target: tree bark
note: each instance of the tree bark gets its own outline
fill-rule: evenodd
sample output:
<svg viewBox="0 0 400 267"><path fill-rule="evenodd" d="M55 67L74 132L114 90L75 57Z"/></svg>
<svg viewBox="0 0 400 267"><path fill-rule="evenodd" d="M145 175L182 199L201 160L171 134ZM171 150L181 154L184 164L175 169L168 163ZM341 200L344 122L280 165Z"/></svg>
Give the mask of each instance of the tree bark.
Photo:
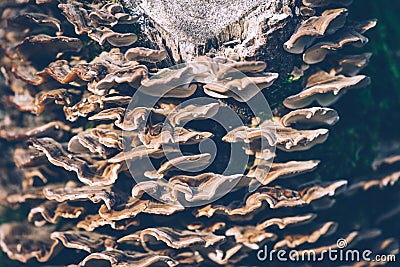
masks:
<svg viewBox="0 0 400 267"><path fill-rule="evenodd" d="M283 50L282 45L292 34L299 20L296 14L296 0L275 0L271 1L259 0L242 1L238 0L226 0L178 1L170 0L166 1L148 0L124 0L125 4L131 11L142 16L144 38L154 46L167 49L170 55L170 60L173 64L192 61L196 56L205 55L221 55L238 59L250 59L254 58L261 59L269 63L269 69L281 72L286 72L292 68L294 63L294 57ZM278 59L280 64L274 64Z"/></svg>

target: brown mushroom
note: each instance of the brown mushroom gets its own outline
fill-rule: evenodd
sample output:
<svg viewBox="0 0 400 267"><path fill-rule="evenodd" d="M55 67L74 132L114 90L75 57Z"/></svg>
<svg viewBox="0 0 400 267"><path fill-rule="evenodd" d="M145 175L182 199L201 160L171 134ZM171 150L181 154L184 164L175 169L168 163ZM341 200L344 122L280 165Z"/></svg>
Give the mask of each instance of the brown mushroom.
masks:
<svg viewBox="0 0 400 267"><path fill-rule="evenodd" d="M121 165L117 163L113 163L109 165L101 163L98 163L97 166L89 166L88 162L77 157L73 157L69 154L62 148L61 144L57 143L54 139L48 138L42 138L40 139L30 139L34 147L40 151L44 152L50 163L54 164L56 166L62 167L66 170L73 171L77 173L79 179L84 183L90 185L98 185L102 186L109 185L115 182L118 177L118 173L121 169Z"/></svg>
<svg viewBox="0 0 400 267"><path fill-rule="evenodd" d="M40 205L31 209L28 215L28 221L33 222L37 226L41 226L48 222L54 224L58 222L60 218L76 219L85 211L84 207L76 206L72 206L66 202L60 203L52 201L46 201Z"/></svg>
<svg viewBox="0 0 400 267"><path fill-rule="evenodd" d="M186 230L179 231L179 232L171 228L165 227L160 227L156 228L147 228L139 231L135 233L124 236L122 238L118 239L118 243L128 243L131 241L135 242L139 242L147 251L151 251L148 246L154 243L154 238L156 241L161 241L170 247L177 249L185 248L193 245L202 244L206 247L212 246L216 243L222 241L225 237L212 234L214 233L198 232L194 232Z"/></svg>
<svg viewBox="0 0 400 267"><path fill-rule="evenodd" d="M81 39L62 36L53 37L46 35L38 35L25 38L23 42L22 42L16 46L16 50L19 55L20 56L25 59L30 59L34 60L36 58L49 58L54 59L58 53L75 52L79 52L82 48L82 44Z"/></svg>
<svg viewBox="0 0 400 267"><path fill-rule="evenodd" d="M366 42L363 33L375 25L375 20L356 22L346 21L348 0L311 0L295 1L264 1L190 2L168 13L155 0L154 5L138 1L107 1L57 0L16 1L0 0L0 49L2 102L0 106L0 133L3 156L0 160L0 203L13 208L23 205L31 209L26 219L41 228L25 223L0 225L0 246L11 258L34 264L35 259L45 265L93 266L216 265L236 266L253 264L251 254L265 244L283 248L297 247L301 255L312 246L320 254L325 249L336 249L337 237L344 237L348 243L369 247L376 240L378 251L395 252L394 240L381 240L379 231L368 229L361 223L354 232L353 221L344 223L338 216L339 229L334 222L323 220L336 213L335 198L348 183L344 180L327 182L325 177L301 174L314 170L320 161L304 159L305 152L290 154L295 158L289 161L287 152L304 151L328 139L328 129L311 128L317 125L333 125L339 117L335 111L326 107L303 108L315 100L323 105L330 105L346 90L367 85L370 79L357 73L368 63L369 55L342 55L336 52L350 44L358 45ZM212 154L198 152L193 145L212 137L224 158L224 142L239 142L249 159L244 172L230 175L222 174L219 158L211 163ZM349 189L383 187L397 183L400 176L395 163L364 181L350 182ZM242 119L244 125L226 133L208 124L219 112L229 107ZM273 105L274 117L261 113L253 114L244 104L266 87L263 93ZM160 99L153 107L144 107L140 100L135 108L128 107L135 92ZM398 215L391 193L383 215L376 218L384 220ZM377 159L374 166L397 161L396 150ZM284 105L295 110L288 113L280 104L282 99L295 92L301 84L307 84L304 91L285 100ZM186 105L184 101L206 95L216 101ZM303 53L304 61L317 64L301 65L301 58L285 51ZM173 63L192 61L196 63L169 69ZM65 254L55 255L60 249L74 256L65 260ZM163 1L163 7L177 6L174 2ZM155 168L142 164L149 159ZM297 179L279 179L299 174ZM152 193L159 193L160 199L155 201ZM293 68L292 77L284 78ZM192 27L197 20L201 26ZM144 178L137 181L130 176ZM49 228L46 223L57 224ZM120 49L111 46L126 46ZM202 14L204 8L210 11Z"/></svg>
<svg viewBox="0 0 400 267"><path fill-rule="evenodd" d="M91 260L97 263L100 261L105 261L113 267L134 266L141 267L145 267L150 266L159 262L166 263L169 267L177 266L178 262L172 259L171 257L154 254L134 252L135 251L125 251L113 249L114 250L107 250L100 252L92 253L85 258L80 264L80 266L91 266Z"/></svg>
<svg viewBox="0 0 400 267"><path fill-rule="evenodd" d="M170 215L176 212L184 210L183 206L179 204L172 204L164 203L148 200L143 200L136 198L131 197L127 202L118 205L113 209L109 209L105 204L99 209L99 213L102 218L113 221L118 221L123 219L127 219L135 217L141 213L153 214L166 215Z"/></svg>
<svg viewBox="0 0 400 267"><path fill-rule="evenodd" d="M10 259L19 260L20 262L27 263L30 259L35 258L40 262L46 262L59 251L57 247L58 242L51 240L50 235L54 228L46 226L41 227L37 227L24 223L9 223L0 225L0 244L3 250L8 256Z"/></svg>
<svg viewBox="0 0 400 267"><path fill-rule="evenodd" d="M306 107L315 101L324 106L332 105L348 90L362 88L370 84L370 78L363 75L359 75L351 77L346 77L342 75L331 75L325 72L321 71L309 77L308 82L305 89L299 93L286 98L283 103L288 108L294 109Z"/></svg>
<svg viewBox="0 0 400 267"><path fill-rule="evenodd" d="M134 47L136 48L131 48L126 51L125 53L125 57L127 60L134 61L157 62L161 61L164 59L168 56L167 52L164 50L156 50L143 47Z"/></svg>
<svg viewBox="0 0 400 267"><path fill-rule="evenodd" d="M300 26L287 42L284 45L285 50L291 53L299 54L303 53L306 47L313 43L316 38L320 38L326 35L330 35L334 33L339 29L343 27L346 21L347 13L347 9L343 8L338 9L334 9L325 11L318 17L312 17L302 22Z"/></svg>
<svg viewBox="0 0 400 267"><path fill-rule="evenodd" d="M248 177L253 177L255 178L264 185L268 185L269 184L277 179L290 177L315 170L319 162L314 160L306 161L292 161L284 163L275 163L265 162L261 160L251 168L247 174Z"/></svg>
<svg viewBox="0 0 400 267"><path fill-rule="evenodd" d="M211 159L211 155L208 153L204 153L202 154L183 156L177 157L170 160L168 160L161 165L158 170L151 171L147 171L143 174L149 178L162 178L166 172L175 167L176 168L183 168L188 170L198 168L198 167L208 165Z"/></svg>
<svg viewBox="0 0 400 267"><path fill-rule="evenodd" d="M300 125L309 125L313 126L326 125L333 126L339 119L338 113L334 109L319 107L311 107L313 108L302 109L298 109L290 112L284 116L280 120L281 124L286 127L293 125L291 124Z"/></svg>
<svg viewBox="0 0 400 267"><path fill-rule="evenodd" d="M75 187L71 187L71 185L66 185L62 187L49 188L49 187L44 188L43 193L46 198L50 200L54 200L58 202L70 201L85 200L89 200L95 203L104 202L107 208L109 209L113 206L118 202L117 197L114 192L112 192L110 187L101 187L89 186Z"/></svg>
<svg viewBox="0 0 400 267"><path fill-rule="evenodd" d="M115 237L100 234L91 232L83 232L72 230L68 231L60 232L53 232L50 237L51 239L60 241L63 245L63 246L67 248L71 248L85 251L89 253L97 252L106 249L111 249L115 247Z"/></svg>
<svg viewBox="0 0 400 267"><path fill-rule="evenodd" d="M306 242L309 243L314 243L316 242L323 236L331 235L337 230L338 224L334 222L327 222L308 235L299 235L301 234L293 235L289 235L284 237L284 239L279 241L275 243L274 248L275 249L283 248L284 247L295 248L301 245Z"/></svg>

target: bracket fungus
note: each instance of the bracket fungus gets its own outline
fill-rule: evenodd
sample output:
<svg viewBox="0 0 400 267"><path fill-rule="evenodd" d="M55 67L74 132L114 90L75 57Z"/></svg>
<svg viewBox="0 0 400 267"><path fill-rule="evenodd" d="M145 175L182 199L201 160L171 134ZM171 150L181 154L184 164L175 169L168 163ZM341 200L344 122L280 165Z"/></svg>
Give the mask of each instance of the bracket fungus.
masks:
<svg viewBox="0 0 400 267"><path fill-rule="evenodd" d="M334 109L321 107L314 107L306 109L297 109L290 112L282 117L281 120L282 125L287 127L293 124L297 126L305 125L310 126L327 125L331 126L335 124L339 119L338 113Z"/></svg>
<svg viewBox="0 0 400 267"><path fill-rule="evenodd" d="M330 35L334 33L338 30L343 27L346 21L347 9L343 8L339 9L326 10L318 17L314 16L302 22L300 26L287 42L284 44L284 48L289 52L297 54L300 54L304 52L305 48L315 41L316 38L320 38L326 35Z"/></svg>
<svg viewBox="0 0 400 267"><path fill-rule="evenodd" d="M0 204L13 208L23 208L27 215L22 222L0 224L0 247L9 258L23 263L44 266L256 266L261 262L254 262L256 251L266 245L285 250L296 248L301 254L312 246L319 253L327 248L337 249L335 242L339 237L352 244L377 245L376 252L398 252L398 239L383 235L361 222L356 225L339 214L338 207L330 204L353 195L397 185L399 178L399 149L384 149L374 163L375 175L367 178L329 181L329 177L320 177L313 171L332 162L322 162L309 150L318 145L322 151L331 129L318 128L332 126L339 120L340 107L330 108L347 90L360 89L371 83L369 77L358 73L368 64L371 54L347 52L348 43L359 48L369 40L363 34L375 25L376 21L353 22L348 20L352 0L255 0L187 1L125 0L111 1L55 0L17 1L1 0L0 5L0 143L3 155L0 159ZM381 222L399 212L398 207L387 208ZM253 110L251 105L261 95L263 110ZM185 102L200 98L213 99L207 102ZM300 80L296 85L288 86L289 72L293 81ZM233 111L218 121L219 116L228 110ZM240 166L237 154L247 160ZM155 100L152 106L146 105L146 101ZM234 116L241 123L233 123Z"/></svg>
<svg viewBox="0 0 400 267"><path fill-rule="evenodd" d="M332 75L323 71L319 71L308 78L306 88L298 94L290 96L283 101L284 105L289 108L296 109L305 107L311 104L315 101L322 106L328 106L334 104L347 90L363 88L370 84L370 78L364 75L359 75L351 77L347 77L343 75Z"/></svg>

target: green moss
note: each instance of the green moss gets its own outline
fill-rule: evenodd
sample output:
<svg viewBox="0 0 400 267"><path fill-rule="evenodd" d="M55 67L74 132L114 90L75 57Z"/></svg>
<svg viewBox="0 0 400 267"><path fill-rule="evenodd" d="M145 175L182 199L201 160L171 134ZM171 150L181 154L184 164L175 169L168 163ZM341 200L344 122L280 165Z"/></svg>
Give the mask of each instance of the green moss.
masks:
<svg viewBox="0 0 400 267"><path fill-rule="evenodd" d="M365 34L371 41L362 49L362 52L373 52L373 56L368 67L361 72L371 77L372 83L369 87L349 93L340 99L333 107L339 112L341 118L338 124L333 127L329 138L327 142L311 151L316 158L322 159L324 166L318 169L318 174L328 180L334 178L343 178L350 179L364 174L371 173L371 164L377 152L376 147L382 141L398 138L400 134L400 127L395 126L400 122L400 113L398 109L400 105L400 37L400 18L397 13L400 8L400 1L370 1L356 0L350 8L350 19L361 20L368 18L378 18L378 26ZM360 48L350 52L360 53Z"/></svg>
<svg viewBox="0 0 400 267"><path fill-rule="evenodd" d="M301 77L300 76L296 77L294 77L290 75L286 78L285 82L290 84L291 83L295 82L300 80Z"/></svg>

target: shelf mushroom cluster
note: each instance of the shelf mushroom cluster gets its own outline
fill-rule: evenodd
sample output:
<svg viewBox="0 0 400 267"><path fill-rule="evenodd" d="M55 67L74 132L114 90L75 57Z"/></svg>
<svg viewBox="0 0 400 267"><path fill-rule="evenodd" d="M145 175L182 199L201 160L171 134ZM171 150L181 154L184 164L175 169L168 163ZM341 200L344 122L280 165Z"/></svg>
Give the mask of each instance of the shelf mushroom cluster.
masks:
<svg viewBox="0 0 400 267"><path fill-rule="evenodd" d="M0 247L9 258L28 264L35 262L49 266L170 266L257 265L256 252L266 244L278 249L297 249L300 254L311 248L319 253L328 248L337 249L336 240L340 237L353 246L375 244L374 253L398 253L397 239L381 236L379 230L366 228L352 229L344 227L327 215L335 212L335 197L345 191L344 197L377 186L395 185L399 178L398 171L382 178L354 183L346 180L318 181L311 172L320 164L318 159L279 162L278 153L304 152L328 140L328 128L338 121L338 113L330 107L347 90L365 87L370 83L369 77L357 74L368 62L370 54L344 56L337 53L348 44L360 46L368 40L361 34L375 25L375 20L359 23L347 21L347 8L328 9L332 6L347 6L352 1L303 0L302 21L290 39L282 45L288 53L303 54L305 79L305 90L284 99L283 105L291 110L266 120L234 129L222 135L211 128L207 131L188 127L184 122L196 119L200 123L209 120L229 103L238 106L249 97L249 81L261 90L268 90L278 79L278 73L270 72L264 61L236 61L222 57L199 56L194 61L206 63L217 62L245 73L249 78L229 80L223 70L214 70L217 81L203 83L195 82L196 70L190 67L180 68L170 79L189 77L186 85L172 89L153 108L143 107L126 110L136 89L147 95L160 96L152 88L166 84L166 80L150 78L170 71L157 66L168 57L167 50L146 46L140 40L140 17L130 13L117 1L39 0L6 1L0 2L1 21L0 38L1 81L0 138L3 154L0 164L0 203L13 208L25 207L29 210L25 221L0 224ZM222 143L240 143L253 160L244 174L229 175L213 172L193 174L176 171L175 166L201 167L210 163L211 155L207 153L191 153L167 158L166 153L175 153L175 145L190 146L216 137ZM140 161L146 154L158 167L154 170L135 168L137 174L152 179L136 183L129 172L126 161ZM212 104L179 106L180 102L196 94L206 95L217 99ZM209 200L220 194L224 184L237 184L228 195L210 204L197 207L187 207L190 203ZM373 165L375 169L384 164L398 162L398 153L391 151L389 156L382 155ZM261 138L277 146L277 152L258 149ZM150 123L142 120L148 115L164 118L168 116L168 122ZM145 194L148 190L159 192L164 202L151 198ZM262 184L250 193L248 187L255 183ZM244 97L238 97L234 90L244 92ZM129 150L123 142L125 137L129 139ZM322 107L310 107L315 101ZM394 214L394 209L383 220Z"/></svg>

